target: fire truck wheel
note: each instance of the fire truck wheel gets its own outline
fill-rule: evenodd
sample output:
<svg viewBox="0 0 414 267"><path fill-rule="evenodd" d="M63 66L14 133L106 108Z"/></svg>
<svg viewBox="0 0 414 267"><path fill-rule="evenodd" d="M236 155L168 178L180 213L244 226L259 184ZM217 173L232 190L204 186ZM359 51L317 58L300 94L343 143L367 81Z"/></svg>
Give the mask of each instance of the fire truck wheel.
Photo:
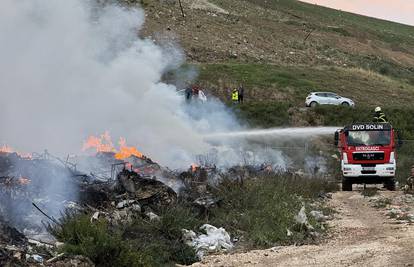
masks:
<svg viewBox="0 0 414 267"><path fill-rule="evenodd" d="M395 189L395 183L396 183L395 179L390 179L386 181L385 181L384 185L387 190L391 191L395 191L396 187Z"/></svg>
<svg viewBox="0 0 414 267"><path fill-rule="evenodd" d="M352 191L352 181L348 180L350 179L344 178L342 180L342 191Z"/></svg>

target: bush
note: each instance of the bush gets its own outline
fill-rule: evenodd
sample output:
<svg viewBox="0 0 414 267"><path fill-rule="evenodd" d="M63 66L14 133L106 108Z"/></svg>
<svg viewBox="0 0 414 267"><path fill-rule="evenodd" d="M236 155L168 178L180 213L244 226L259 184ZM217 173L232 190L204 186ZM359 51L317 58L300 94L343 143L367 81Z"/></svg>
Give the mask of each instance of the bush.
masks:
<svg viewBox="0 0 414 267"><path fill-rule="evenodd" d="M60 220L61 226L48 227L52 234L60 241L65 243L63 251L71 255L83 255L89 258L98 266L148 266L151 260L143 254L132 249L129 243L124 241L119 233L110 231L106 222L102 220L94 223L90 223L90 216L84 215L66 214Z"/></svg>
<svg viewBox="0 0 414 267"><path fill-rule="evenodd" d="M250 103L245 103L236 107L239 114L242 119L246 121L250 124L255 126L258 125L265 127L285 126L289 124L289 115L288 111L290 107L290 105L286 103L270 102L254 102Z"/></svg>
<svg viewBox="0 0 414 267"><path fill-rule="evenodd" d="M252 179L248 179L242 182L235 181L227 178L223 182L214 192L218 197L222 199L221 207L212 211L210 219L211 223L223 227L234 235L242 238L248 247L257 248L262 248L272 246L307 242L309 237L303 229L295 227L295 222L294 217L303 205L312 201L322 192L326 192L338 189L336 184L323 179L314 178L312 179L296 177L292 175L267 175ZM290 236L286 235L288 229L294 233Z"/></svg>
<svg viewBox="0 0 414 267"><path fill-rule="evenodd" d="M324 125L335 126L343 126L351 123L372 121L373 115L373 111L366 107L360 107L350 108L348 107L323 105L315 107L314 111L317 115L321 116Z"/></svg>
<svg viewBox="0 0 414 267"><path fill-rule="evenodd" d="M49 226L50 232L60 241L65 243L63 251L70 255L83 255L89 258L98 266L160 266L174 263L185 264L189 264L194 263L197 259L194 250L181 241L181 229L185 228L192 229L200 225L199 221L195 218L190 209L178 205L166 208L161 213L161 220L150 222L142 218L138 218L129 225L112 229L107 224L103 219L91 224L89 215L84 215L66 214L60 219L61 226Z"/></svg>
<svg viewBox="0 0 414 267"><path fill-rule="evenodd" d="M131 224L127 226L122 237L134 242L136 248L141 251L144 251L146 255L150 256L154 265L159 266L174 262L187 265L196 262L197 258L194 250L182 242L182 229L190 229L195 230L202 224L190 207L186 207L185 203L180 202L178 204L166 207L159 211L160 221L155 221L149 222L145 219L138 217Z"/></svg>

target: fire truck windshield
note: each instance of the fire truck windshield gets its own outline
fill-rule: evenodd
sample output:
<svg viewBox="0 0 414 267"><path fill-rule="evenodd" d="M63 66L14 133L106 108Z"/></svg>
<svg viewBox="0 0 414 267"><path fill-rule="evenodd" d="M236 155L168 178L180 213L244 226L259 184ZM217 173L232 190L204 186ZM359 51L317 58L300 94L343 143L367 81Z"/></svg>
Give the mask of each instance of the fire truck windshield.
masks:
<svg viewBox="0 0 414 267"><path fill-rule="evenodd" d="M389 145L391 141L391 131L349 131L346 133L347 139L347 144L350 146L374 146L372 145L382 146Z"/></svg>

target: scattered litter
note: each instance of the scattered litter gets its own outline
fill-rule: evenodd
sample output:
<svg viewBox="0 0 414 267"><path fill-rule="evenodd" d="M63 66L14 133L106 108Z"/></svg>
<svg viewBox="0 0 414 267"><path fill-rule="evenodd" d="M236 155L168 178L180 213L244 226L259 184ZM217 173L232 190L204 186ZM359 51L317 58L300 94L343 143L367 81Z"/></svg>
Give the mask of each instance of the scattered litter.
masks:
<svg viewBox="0 0 414 267"><path fill-rule="evenodd" d="M46 261L46 263L51 263L56 261L63 257L65 254L66 253L61 253L57 255L56 256L51 258Z"/></svg>
<svg viewBox="0 0 414 267"><path fill-rule="evenodd" d="M204 209L208 209L212 207L216 206L216 204L220 201L212 196L208 195L206 196L200 197L195 200L194 201L193 203L197 205L206 208Z"/></svg>
<svg viewBox="0 0 414 267"><path fill-rule="evenodd" d="M121 209L127 207L132 204L136 202L135 200L124 200L120 202L116 205L116 208Z"/></svg>
<svg viewBox="0 0 414 267"><path fill-rule="evenodd" d="M331 217L325 215L321 212L320 211L312 210L310 213L311 216L314 217L317 222L324 222L331 219Z"/></svg>
<svg viewBox="0 0 414 267"><path fill-rule="evenodd" d="M330 193L322 192L318 194L318 197L322 199L332 199L332 193Z"/></svg>
<svg viewBox="0 0 414 267"><path fill-rule="evenodd" d="M393 208L387 213L391 216L395 216L401 213L401 210Z"/></svg>
<svg viewBox="0 0 414 267"><path fill-rule="evenodd" d="M305 225L303 224L307 223L307 217L305 211L305 207L303 206L300 210L298 214L295 217L296 222L302 225Z"/></svg>
<svg viewBox="0 0 414 267"><path fill-rule="evenodd" d="M33 261L39 263L43 263L43 257L39 255L35 254L31 255L30 254L26 254L26 260L29 261Z"/></svg>
<svg viewBox="0 0 414 267"><path fill-rule="evenodd" d="M302 226L305 226L306 229L312 231L310 230L314 230L314 228L308 221L308 219L305 211L305 207L303 206L300 210L298 214L294 217L295 221Z"/></svg>
<svg viewBox="0 0 414 267"><path fill-rule="evenodd" d="M138 204L133 204L131 207L131 209L135 212L141 212L141 206Z"/></svg>
<svg viewBox="0 0 414 267"><path fill-rule="evenodd" d="M98 211L94 213L90 220L92 222L98 220L100 213L99 211Z"/></svg>
<svg viewBox="0 0 414 267"><path fill-rule="evenodd" d="M201 258L208 253L215 252L224 251L228 251L233 248L233 244L229 235L224 228L217 228L214 226L207 224L205 224L200 227L200 230L204 231L206 234L197 235L194 231L190 230L183 229L183 237L187 245L195 248L198 257Z"/></svg>
<svg viewBox="0 0 414 267"><path fill-rule="evenodd" d="M144 214L151 220L149 221L160 221L161 218L156 214L152 212L148 212Z"/></svg>
<svg viewBox="0 0 414 267"><path fill-rule="evenodd" d="M269 249L271 252L277 252L282 248L284 247L281 246L275 246L277 247L273 247Z"/></svg>

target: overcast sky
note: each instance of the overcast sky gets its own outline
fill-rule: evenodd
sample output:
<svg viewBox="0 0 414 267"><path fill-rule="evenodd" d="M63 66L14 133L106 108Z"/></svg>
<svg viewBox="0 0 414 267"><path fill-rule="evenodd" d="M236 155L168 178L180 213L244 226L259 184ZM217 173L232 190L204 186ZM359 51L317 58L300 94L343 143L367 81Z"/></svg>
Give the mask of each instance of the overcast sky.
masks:
<svg viewBox="0 0 414 267"><path fill-rule="evenodd" d="M414 0L303 0L304 2L313 3L342 10L365 15L398 22L411 25L414 25Z"/></svg>

